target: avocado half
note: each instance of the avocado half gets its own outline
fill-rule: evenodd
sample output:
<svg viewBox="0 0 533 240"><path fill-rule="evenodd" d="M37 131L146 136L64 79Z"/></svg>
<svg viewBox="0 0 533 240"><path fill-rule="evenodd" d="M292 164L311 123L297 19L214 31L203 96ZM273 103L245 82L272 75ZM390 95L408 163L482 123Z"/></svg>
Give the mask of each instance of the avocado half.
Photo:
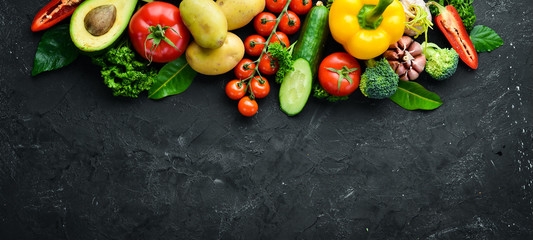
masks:
<svg viewBox="0 0 533 240"><path fill-rule="evenodd" d="M121 35L128 25L130 19L136 8L137 0L86 0L75 10L71 18L70 29L70 33L73 43L81 50L85 52L97 52L105 49L113 44Z"/></svg>

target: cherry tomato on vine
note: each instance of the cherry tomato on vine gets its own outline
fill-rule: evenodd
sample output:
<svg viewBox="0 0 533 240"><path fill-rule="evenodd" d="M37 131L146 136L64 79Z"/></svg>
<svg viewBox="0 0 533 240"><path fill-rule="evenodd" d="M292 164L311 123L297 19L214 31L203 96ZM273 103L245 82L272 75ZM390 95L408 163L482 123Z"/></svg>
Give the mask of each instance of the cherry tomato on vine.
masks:
<svg viewBox="0 0 533 240"><path fill-rule="evenodd" d="M270 90L270 86L266 78L255 76L251 81L250 86L251 90L256 98L262 98L266 97L269 94ZM260 83L262 82L258 79L262 79L263 83Z"/></svg>
<svg viewBox="0 0 533 240"><path fill-rule="evenodd" d="M256 114L258 110L258 105L256 101L251 99L247 95L239 100L238 107L239 112L244 116L249 117L250 117Z"/></svg>
<svg viewBox="0 0 533 240"><path fill-rule="evenodd" d="M268 10L274 13L281 13L284 8L287 2L287 0L266 0L266 6Z"/></svg>
<svg viewBox="0 0 533 240"><path fill-rule="evenodd" d="M244 59L241 60L234 69L235 76L239 79L242 80L251 77L254 72L254 70L256 66L253 62L252 60L244 58Z"/></svg>
<svg viewBox="0 0 533 240"><path fill-rule="evenodd" d="M279 68L279 65L276 59L274 59L269 55L271 54L264 54L261 59L258 66L259 71L263 74L268 75L272 75L276 73Z"/></svg>
<svg viewBox="0 0 533 240"><path fill-rule="evenodd" d="M318 77L321 85L329 94L336 96L347 96L357 89L359 85L361 73L361 68L357 60L352 56L344 52L337 52L326 57L321 63L319 67Z"/></svg>
<svg viewBox="0 0 533 240"><path fill-rule="evenodd" d="M292 0L289 5L289 8L296 13L300 15L304 15L308 13L312 6L312 1L310 0Z"/></svg>
<svg viewBox="0 0 533 240"><path fill-rule="evenodd" d="M300 19L297 14L292 11L288 10L282 17L278 26L281 31L289 35L296 33L299 29L301 24Z"/></svg>
<svg viewBox="0 0 533 240"><path fill-rule="evenodd" d="M288 37L285 33L278 31L273 35L272 36L270 40L270 43L274 43L279 42L277 43L281 42L283 46L284 44L287 49L290 45L290 42Z"/></svg>
<svg viewBox="0 0 533 240"><path fill-rule="evenodd" d="M228 82L225 88L226 95L231 99L233 100L237 100L242 98L245 95L246 91L246 87L244 83L243 83L239 80L236 79L229 82Z"/></svg>
<svg viewBox="0 0 533 240"><path fill-rule="evenodd" d="M257 35L251 35L246 38L244 42L245 48L246 53L251 56L259 56L264 48L266 42L265 38L260 35L255 34Z"/></svg>
<svg viewBox="0 0 533 240"><path fill-rule="evenodd" d="M269 12L262 12L257 15L254 19L253 24L256 31L259 35L265 36L269 36L273 30L275 26L277 17L273 14Z"/></svg>
<svg viewBox="0 0 533 240"><path fill-rule="evenodd" d="M142 56L151 61L161 63L173 61L183 54L189 42L190 34L188 30L182 21L178 7L170 3L155 1L146 4L142 7L133 15L129 24L129 33L130 39L135 50ZM165 39L169 40L174 46L168 43Z"/></svg>

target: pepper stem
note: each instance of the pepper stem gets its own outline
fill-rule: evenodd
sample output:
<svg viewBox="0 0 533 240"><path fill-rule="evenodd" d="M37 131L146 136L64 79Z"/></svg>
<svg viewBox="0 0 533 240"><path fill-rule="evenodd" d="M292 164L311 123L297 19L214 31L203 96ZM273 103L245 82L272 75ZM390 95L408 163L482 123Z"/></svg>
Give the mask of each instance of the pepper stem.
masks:
<svg viewBox="0 0 533 240"><path fill-rule="evenodd" d="M360 14L360 22L361 28L372 30L376 29L381 23L382 19L382 15L383 13L386 9L393 1L394 0L380 0L377 5L373 6L370 10L367 6L369 5L363 7Z"/></svg>
<svg viewBox="0 0 533 240"><path fill-rule="evenodd" d="M434 1L430 1L425 4L428 6L432 5L436 7L437 7L438 11L439 9L439 14L437 15L439 15L445 11L446 11L446 8L438 3Z"/></svg>

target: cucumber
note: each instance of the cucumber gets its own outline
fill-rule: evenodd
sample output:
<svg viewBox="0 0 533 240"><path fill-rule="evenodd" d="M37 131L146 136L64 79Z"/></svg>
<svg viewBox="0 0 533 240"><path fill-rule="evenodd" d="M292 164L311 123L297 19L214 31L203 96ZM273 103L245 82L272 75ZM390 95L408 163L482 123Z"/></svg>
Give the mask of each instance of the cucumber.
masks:
<svg viewBox="0 0 533 240"><path fill-rule="evenodd" d="M308 61L302 58L299 58L294 61L293 65L293 69L286 74L280 87L279 94L279 98L281 110L289 116L293 116L301 112L305 105L310 95L312 87L313 81L312 73L310 65Z"/></svg>
<svg viewBox="0 0 533 240"><path fill-rule="evenodd" d="M313 78L316 78L320 62L322 59L322 55L329 33L328 17L329 11L319 0L314 8L313 6L307 15L301 30L301 32L297 42L294 47L292 57L294 59L302 58L308 61L311 67L312 74Z"/></svg>

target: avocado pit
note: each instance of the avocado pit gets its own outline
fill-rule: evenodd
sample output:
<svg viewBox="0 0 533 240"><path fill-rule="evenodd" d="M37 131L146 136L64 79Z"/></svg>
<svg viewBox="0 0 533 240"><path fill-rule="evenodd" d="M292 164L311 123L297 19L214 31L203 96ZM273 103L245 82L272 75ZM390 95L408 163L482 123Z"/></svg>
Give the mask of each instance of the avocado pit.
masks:
<svg viewBox="0 0 533 240"><path fill-rule="evenodd" d="M117 10L115 6L111 4L102 5L90 10L84 19L84 25L86 29L91 35L96 36L100 36L105 34L111 29L115 22L117 14Z"/></svg>

